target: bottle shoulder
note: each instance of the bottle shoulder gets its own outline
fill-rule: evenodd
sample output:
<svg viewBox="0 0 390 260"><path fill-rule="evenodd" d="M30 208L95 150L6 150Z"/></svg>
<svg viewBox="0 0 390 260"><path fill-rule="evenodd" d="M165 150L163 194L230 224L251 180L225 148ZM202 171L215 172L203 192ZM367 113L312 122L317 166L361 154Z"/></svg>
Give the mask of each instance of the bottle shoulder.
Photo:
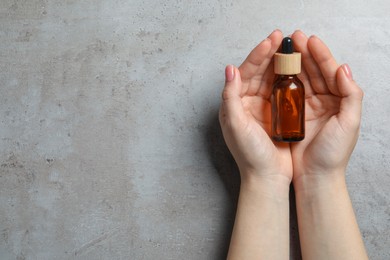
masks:
<svg viewBox="0 0 390 260"><path fill-rule="evenodd" d="M302 87L303 89L304 86L302 82L297 76L298 75L276 75L276 77L273 84L274 87L287 87L291 85L291 86L293 85L299 88L300 87Z"/></svg>

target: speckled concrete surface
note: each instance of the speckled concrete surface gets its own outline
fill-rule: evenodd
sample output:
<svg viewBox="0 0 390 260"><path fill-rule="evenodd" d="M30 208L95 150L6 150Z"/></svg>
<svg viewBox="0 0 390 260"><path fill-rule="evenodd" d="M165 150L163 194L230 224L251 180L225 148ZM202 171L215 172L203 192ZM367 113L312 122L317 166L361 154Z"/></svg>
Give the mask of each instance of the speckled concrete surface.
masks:
<svg viewBox="0 0 390 260"><path fill-rule="evenodd" d="M0 8L0 259L224 259L231 231L238 185L237 171L222 141L216 116L223 82L223 68L228 63L239 65L252 48L275 28L279 28L288 34L299 28L310 34L316 34L326 41L339 61L349 63L356 79L365 91L364 110L361 136L348 168L348 185L370 259L390 259L390 157L389 142L390 116L389 88L390 48L390 4L387 0L367 1L281 1L242 1L222 0L199 1L167 0L95 1L1 0ZM292 213L291 238L291 259L300 259L295 219Z"/></svg>

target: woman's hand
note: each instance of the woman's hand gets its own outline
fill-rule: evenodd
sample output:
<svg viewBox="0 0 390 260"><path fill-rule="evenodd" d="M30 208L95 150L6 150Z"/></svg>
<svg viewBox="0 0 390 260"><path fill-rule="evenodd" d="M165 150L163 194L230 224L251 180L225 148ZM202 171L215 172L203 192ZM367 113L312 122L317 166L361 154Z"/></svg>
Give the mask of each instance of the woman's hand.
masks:
<svg viewBox="0 0 390 260"><path fill-rule="evenodd" d="M360 123L363 92L352 79L352 74L348 65L339 66L324 43L316 37L307 38L302 32L298 31L291 35L297 50L302 53L303 69L300 77L305 86L306 104L306 135L303 141L291 145L293 168L293 180L295 193L302 257L306 259L368 259L345 182L345 171L350 156L357 141Z"/></svg>
<svg viewBox="0 0 390 260"><path fill-rule="evenodd" d="M241 176L241 186L235 221L227 259L287 259L289 251L289 213L289 189L293 173L290 146L286 143L274 143L269 137L271 122L271 111L270 98L272 91L272 83L274 78L272 58L282 40L282 33L277 30L257 46L238 69L230 65L226 67L226 81L222 96L223 100L220 110L220 121L224 138L239 167Z"/></svg>
<svg viewBox="0 0 390 260"><path fill-rule="evenodd" d="M290 184L292 177L292 163L289 143L274 143L269 137L271 126L271 111L270 98L272 91L272 84L274 77L272 58L281 43L283 36L279 30L275 30L270 36L260 43L249 55L243 63L238 69L231 65L226 67L226 81L222 96L223 100L220 110L219 118L225 140L240 169L242 183L253 177L270 176L283 180L284 183Z"/></svg>
<svg viewBox="0 0 390 260"><path fill-rule="evenodd" d="M306 110L306 135L304 140L291 146L294 172L294 183L303 176L307 176L312 177L316 176L325 177L324 175L331 175L334 173L344 173L350 156L357 141L360 123L363 92L352 79L352 73L348 65L339 66L336 62L326 45L318 38L314 36L307 38L301 31L296 31L292 36L296 50L302 54L303 69L300 78L304 84L305 88Z"/></svg>

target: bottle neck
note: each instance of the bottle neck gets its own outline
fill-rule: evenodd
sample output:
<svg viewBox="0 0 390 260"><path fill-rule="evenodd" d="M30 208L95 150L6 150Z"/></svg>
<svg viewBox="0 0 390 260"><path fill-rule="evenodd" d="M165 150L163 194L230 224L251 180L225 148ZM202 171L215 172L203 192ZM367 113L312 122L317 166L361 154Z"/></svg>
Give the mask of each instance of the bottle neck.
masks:
<svg viewBox="0 0 390 260"><path fill-rule="evenodd" d="M290 75L276 74L277 77L283 80L293 79L294 78L298 76L296 74Z"/></svg>

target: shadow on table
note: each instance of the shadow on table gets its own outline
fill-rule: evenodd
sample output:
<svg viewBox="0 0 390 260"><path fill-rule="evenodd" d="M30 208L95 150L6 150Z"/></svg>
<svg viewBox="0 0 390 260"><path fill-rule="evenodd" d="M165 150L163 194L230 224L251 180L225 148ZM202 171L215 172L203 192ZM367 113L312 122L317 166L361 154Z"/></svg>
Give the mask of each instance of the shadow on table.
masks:
<svg viewBox="0 0 390 260"><path fill-rule="evenodd" d="M239 171L237 166L224 141L218 118L218 112L215 112L210 118L207 123L206 136L205 135L209 157L215 169L223 183L229 195L231 203L225 207L226 209L224 221L225 226L223 232L223 236L220 241L219 250L219 254L214 259L226 259L227 253L228 251L231 234L233 227L237 202L239 193L240 181Z"/></svg>

